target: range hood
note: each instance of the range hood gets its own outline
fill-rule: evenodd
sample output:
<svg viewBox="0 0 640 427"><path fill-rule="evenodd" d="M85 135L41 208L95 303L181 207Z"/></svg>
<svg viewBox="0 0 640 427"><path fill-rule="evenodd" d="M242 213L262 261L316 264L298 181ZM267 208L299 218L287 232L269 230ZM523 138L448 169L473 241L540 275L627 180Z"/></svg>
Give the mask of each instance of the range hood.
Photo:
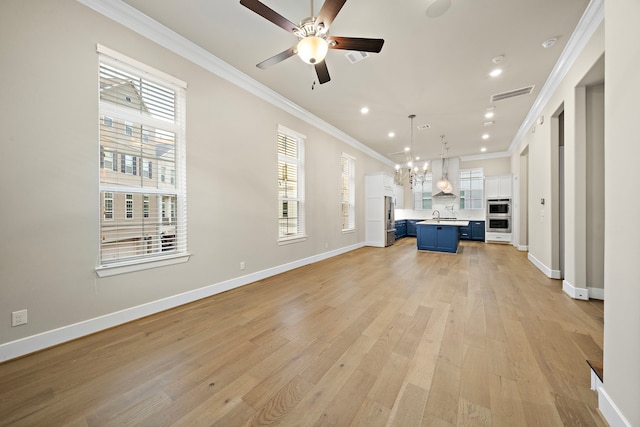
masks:
<svg viewBox="0 0 640 427"><path fill-rule="evenodd" d="M447 199L453 199L458 197L457 194L459 191L459 158L448 158L447 161L448 177L449 181L452 185L452 190L448 192L441 191L441 189L437 187L435 178L432 186L433 194L432 198ZM439 161L434 161L431 163L432 167L432 176L436 177L443 176L443 165Z"/></svg>
<svg viewBox="0 0 640 427"><path fill-rule="evenodd" d="M440 191L440 192L433 195L432 197L437 198L454 198L458 197L454 194L452 193L446 193L442 191Z"/></svg>

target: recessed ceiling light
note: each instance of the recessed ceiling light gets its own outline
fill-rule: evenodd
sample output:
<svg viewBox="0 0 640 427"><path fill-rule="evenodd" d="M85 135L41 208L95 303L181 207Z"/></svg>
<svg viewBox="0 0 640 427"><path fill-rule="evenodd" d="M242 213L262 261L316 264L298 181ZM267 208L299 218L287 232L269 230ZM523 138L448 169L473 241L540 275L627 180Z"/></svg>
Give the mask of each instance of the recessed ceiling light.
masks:
<svg viewBox="0 0 640 427"><path fill-rule="evenodd" d="M494 123L494 121L485 121L483 124L483 126L492 126Z"/></svg>
<svg viewBox="0 0 640 427"><path fill-rule="evenodd" d="M502 74L502 69L494 69L488 74L492 77L496 77Z"/></svg>
<svg viewBox="0 0 640 427"><path fill-rule="evenodd" d="M492 118L494 115L495 114L491 111L489 111L485 113L484 117L488 119Z"/></svg>
<svg viewBox="0 0 640 427"><path fill-rule="evenodd" d="M410 147L405 147L404 150L405 152L409 152L410 151Z"/></svg>
<svg viewBox="0 0 640 427"><path fill-rule="evenodd" d="M395 136L395 132L389 132L388 135L389 138L394 138Z"/></svg>
<svg viewBox="0 0 640 427"><path fill-rule="evenodd" d="M543 42L542 43L542 47L546 49L551 47L554 46L557 41L557 38L554 37L546 40Z"/></svg>
<svg viewBox="0 0 640 427"><path fill-rule="evenodd" d="M363 114L367 114L369 112L369 108L367 107L362 107L360 111Z"/></svg>
<svg viewBox="0 0 640 427"><path fill-rule="evenodd" d="M479 150L482 152L486 152L487 150L487 148L485 147L483 147Z"/></svg>
<svg viewBox="0 0 640 427"><path fill-rule="evenodd" d="M501 63L504 59L505 58L504 55L498 55L492 59L492 62L496 64Z"/></svg>
<svg viewBox="0 0 640 427"><path fill-rule="evenodd" d="M489 139L489 134L483 134L482 137L483 140L485 140Z"/></svg>

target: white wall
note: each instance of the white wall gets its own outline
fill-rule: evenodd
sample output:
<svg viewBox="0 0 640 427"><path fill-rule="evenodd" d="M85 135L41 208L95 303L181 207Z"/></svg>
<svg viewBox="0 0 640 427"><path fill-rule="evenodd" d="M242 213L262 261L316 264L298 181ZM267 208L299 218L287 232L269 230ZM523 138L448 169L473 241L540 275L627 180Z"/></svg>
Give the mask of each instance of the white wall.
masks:
<svg viewBox="0 0 640 427"><path fill-rule="evenodd" d="M572 283L576 283L576 276L580 277L579 283L584 284L586 275L585 270L584 242L586 225L585 200L586 195L585 174L585 136L584 89L578 87L583 78L600 58L604 51L604 25L601 25L591 38L543 109L541 115L544 119L542 124L533 126L512 152L511 163L514 175L520 175L521 155L528 148L528 243L529 257L550 277L560 278L560 261L558 240L559 222L559 162L558 157L559 135L559 125L558 114L564 111L565 177L565 265L564 278Z"/></svg>
<svg viewBox="0 0 640 427"><path fill-rule="evenodd" d="M605 308L604 331L604 386L599 392L599 408L611 426L640 426L640 334L640 252L640 228L629 226L629 218L640 218L640 198L628 196L634 194L632 177L637 167L637 159L640 155L636 126L640 110L640 58L637 47L640 31L636 21L640 13L640 3L632 0L605 2L606 43L604 25L595 33L543 110L544 123L531 129L513 151L511 162L514 174L521 174L521 154L528 153L529 251L540 268L551 274L557 261L553 240L557 219L554 215L557 205L557 121L549 119L561 111L565 111L566 198L566 280L578 283L587 279L586 244L580 245L587 238L588 211L586 200L587 183L585 176L594 165L587 160L596 153L588 153L586 141L590 132L597 134L599 129L590 129L586 118L591 114L588 100L598 102L599 94L579 87L583 78L601 58L606 49L604 104L604 199L605 212L604 227L604 292ZM542 207L538 201L544 197L547 203Z"/></svg>
<svg viewBox="0 0 640 427"><path fill-rule="evenodd" d="M638 132L638 118L640 114L640 51L637 44L640 39L640 27L637 20L640 15L640 3L636 0L605 1L606 31L605 97L605 205L606 209L605 230L605 256L604 385L607 395L627 420L630 426L640 426L640 330L640 227L629 227L628 221L631 217L634 223L640 216L640 203L634 177L637 172L640 147ZM602 408L607 396L602 395L599 403Z"/></svg>
<svg viewBox="0 0 640 427"><path fill-rule="evenodd" d="M604 197L605 193L604 148L604 95L605 89L603 83L587 87L586 96L587 139L586 166L586 252L585 256L586 284L589 289L604 288L604 247L605 235L604 231L605 209Z"/></svg>
<svg viewBox="0 0 640 427"><path fill-rule="evenodd" d="M485 176L506 175L511 173L510 157L502 157L498 158L491 158L479 160L469 160L461 159L460 165L460 169L464 169L483 168L484 174Z"/></svg>
<svg viewBox="0 0 640 427"><path fill-rule="evenodd" d="M0 3L0 49L2 53L0 118L5 162L0 170L3 202L0 215L5 228L0 249L0 347L5 344L140 306L259 272L361 245L364 241L364 173L394 170L391 167L201 68L74 1L10 0ZM187 133L188 241L191 257L188 263L99 279L94 272L98 256L98 76L97 42L187 82ZM306 188L308 239L301 244L277 245L277 200L276 133L279 123L306 136ZM342 233L340 214L340 156L343 151L356 158L356 233ZM28 308L28 325L10 327L10 312ZM246 270L240 272L239 261L246 262Z"/></svg>

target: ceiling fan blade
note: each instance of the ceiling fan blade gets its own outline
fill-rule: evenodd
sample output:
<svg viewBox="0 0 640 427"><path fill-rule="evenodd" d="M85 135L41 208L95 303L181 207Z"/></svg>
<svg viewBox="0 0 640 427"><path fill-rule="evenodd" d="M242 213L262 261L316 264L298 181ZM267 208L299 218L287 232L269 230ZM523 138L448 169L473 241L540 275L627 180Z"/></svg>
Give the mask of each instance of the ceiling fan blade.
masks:
<svg viewBox="0 0 640 427"><path fill-rule="evenodd" d="M327 30L343 6L346 2L346 0L325 0L325 1L319 13L315 22L317 26L321 24Z"/></svg>
<svg viewBox="0 0 640 427"><path fill-rule="evenodd" d="M299 31L299 27L288 20L264 4L257 0L240 0L240 4L244 6L266 19L282 28L291 33L295 34L295 31Z"/></svg>
<svg viewBox="0 0 640 427"><path fill-rule="evenodd" d="M321 61L321 62L314 65L318 79L320 84L323 84L330 81L331 80L329 74L327 65L325 60Z"/></svg>
<svg viewBox="0 0 640 427"><path fill-rule="evenodd" d="M266 69L296 54L296 47L294 46L276 55L257 64L256 66L261 69Z"/></svg>
<svg viewBox="0 0 640 427"><path fill-rule="evenodd" d="M328 44L330 49L339 49L357 51L379 53L383 47L384 41L383 39L360 38L331 36Z"/></svg>

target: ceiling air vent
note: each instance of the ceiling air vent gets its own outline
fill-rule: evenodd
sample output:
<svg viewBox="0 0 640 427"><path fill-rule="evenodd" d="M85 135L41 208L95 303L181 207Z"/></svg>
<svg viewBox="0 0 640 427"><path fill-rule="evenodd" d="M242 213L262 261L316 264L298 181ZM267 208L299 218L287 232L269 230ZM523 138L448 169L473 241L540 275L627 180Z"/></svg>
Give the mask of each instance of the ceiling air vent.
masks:
<svg viewBox="0 0 640 427"><path fill-rule="evenodd" d="M510 91L492 95L490 103L491 102L501 101L502 100L519 96L531 94L535 86L531 84L531 86L526 87Z"/></svg>
<svg viewBox="0 0 640 427"><path fill-rule="evenodd" d="M345 54L350 63L354 64L361 61L370 55L366 52L354 51L350 51Z"/></svg>

